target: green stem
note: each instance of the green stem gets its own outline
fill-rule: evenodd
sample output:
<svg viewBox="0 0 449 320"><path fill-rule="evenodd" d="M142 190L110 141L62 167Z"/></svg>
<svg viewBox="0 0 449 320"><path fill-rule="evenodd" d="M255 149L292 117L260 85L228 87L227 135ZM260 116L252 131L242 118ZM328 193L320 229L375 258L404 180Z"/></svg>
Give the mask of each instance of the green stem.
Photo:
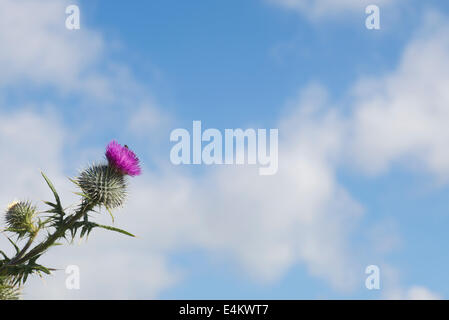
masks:
<svg viewBox="0 0 449 320"><path fill-rule="evenodd" d="M19 265L34 258L35 257L41 254L54 244L56 240L64 236L67 230L77 221L84 216L84 214L92 210L94 205L87 201L84 201L78 211L73 215L67 218L63 226L60 227L51 235L43 242L36 246L25 255L23 254L27 251L30 246L32 241L29 241L19 254L15 257L7 264L1 267L0 270L1 272L3 268L10 266Z"/></svg>
<svg viewBox="0 0 449 320"><path fill-rule="evenodd" d="M26 244L22 249L8 264L9 265L14 265L14 263L22 257L30 247L33 242L35 239L39 231L39 229L38 229L34 231L33 231L28 240Z"/></svg>
<svg viewBox="0 0 449 320"><path fill-rule="evenodd" d="M9 262L5 264L0 267L0 272L7 268L8 267L13 266L18 264L18 261L26 252L28 250L35 239L39 231L39 229L35 229L31 234L27 242L20 252L17 253L15 257L12 258ZM0 274L1 276L1 272Z"/></svg>

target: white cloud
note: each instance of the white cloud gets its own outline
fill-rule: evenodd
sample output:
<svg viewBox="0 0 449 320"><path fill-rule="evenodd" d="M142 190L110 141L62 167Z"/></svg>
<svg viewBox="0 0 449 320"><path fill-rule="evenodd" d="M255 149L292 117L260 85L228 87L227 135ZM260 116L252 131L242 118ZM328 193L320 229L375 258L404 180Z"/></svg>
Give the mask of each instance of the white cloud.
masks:
<svg viewBox="0 0 449 320"><path fill-rule="evenodd" d="M406 290L399 289L391 292L387 296L388 299L399 300L439 300L443 298L440 295L432 291L425 287L421 286L413 286Z"/></svg>
<svg viewBox="0 0 449 320"><path fill-rule="evenodd" d="M136 186L126 210L130 216L150 204L150 208L130 221L133 230L140 234L145 234L146 241L156 247L167 250L193 246L217 254L223 253L245 268L254 279L266 282L277 280L292 266L298 263L306 263L311 273L326 279L336 287L344 289L352 287L357 280L354 276L357 266L350 254L346 237L352 226L357 220L361 209L336 181L332 166L326 158L332 136L339 136L333 118L315 121L307 115L298 117L297 127L304 128L295 134L295 138L280 141L282 163L277 175L270 177L258 176L256 168L223 168L217 169L201 178L188 178L178 174L146 175L145 180ZM314 148L309 148L309 138L314 140ZM288 130L286 126L281 126L280 130ZM321 130L309 130L318 126Z"/></svg>
<svg viewBox="0 0 449 320"><path fill-rule="evenodd" d="M173 117L155 103L148 100L145 100L135 107L135 108L127 120L127 130L134 139L144 139L145 142L153 152L154 155L156 148L160 151L162 145L165 145L165 139L173 127L174 121ZM162 156L160 160L165 162L166 157Z"/></svg>
<svg viewBox="0 0 449 320"><path fill-rule="evenodd" d="M83 6L79 5L81 14L81 26L79 30L69 30L65 28L66 7L78 2L66 0L0 0L0 41L1 45L0 56L0 86L26 85L38 88L51 88L62 94L76 94L85 99L91 99L91 107L118 105L123 109L128 109L127 105L144 104L151 100L143 85L137 81L127 67L108 58L112 47L107 44L102 34L89 26L88 19L84 17ZM96 100L93 105L92 99Z"/></svg>
<svg viewBox="0 0 449 320"><path fill-rule="evenodd" d="M380 274L381 298L391 300L434 300L443 299L443 297L439 294L422 285L404 285L401 280L401 276L403 273L397 268L388 264L380 264Z"/></svg>
<svg viewBox="0 0 449 320"><path fill-rule="evenodd" d="M422 32L406 47L397 70L382 77L362 80L356 85L355 93L356 99L351 127L350 156L365 171L371 173L380 173L388 169L392 164L397 163L429 172L445 182L449 177L449 152L447 146L449 139L449 94L447 89L449 84L449 26L441 21L443 17L433 14L429 14Z"/></svg>
<svg viewBox="0 0 449 320"><path fill-rule="evenodd" d="M60 175L63 169L62 156L65 134L64 130L60 127L58 119L54 116L50 114L37 115L32 112L23 110L18 112L0 112L0 119L2 124L0 128L0 143L2 146L0 153L0 157L2 164L0 168L0 174L2 178L2 191L0 195L0 200L3 204L7 201L12 200L24 186L38 196L46 194L41 191L42 187L39 169L51 175L55 174Z"/></svg>
<svg viewBox="0 0 449 320"><path fill-rule="evenodd" d="M29 299L154 299L158 297L162 290L172 286L179 281L181 275L177 270L170 268L162 255L149 252L143 253L137 250L130 250L131 245L127 248L123 246L116 248L115 243L124 240L109 233L96 231L87 242L58 248L45 258L46 265L61 268L50 276L43 279L33 276L24 289L24 298ZM80 284L79 290L70 290L66 288L66 280L69 275L65 273L65 268L70 265L79 266ZM110 248L112 243L114 247Z"/></svg>
<svg viewBox="0 0 449 320"><path fill-rule="evenodd" d="M437 300L441 299L441 296L435 293L424 287L420 286L412 286L407 292L405 298L411 300Z"/></svg>
<svg viewBox="0 0 449 320"><path fill-rule="evenodd" d="M154 131L150 133L156 133L160 131L161 127L166 127L170 121L169 116L163 113L155 104L145 103L138 108L131 116L128 123L130 131L138 135L141 134L146 135L150 132L147 131Z"/></svg>
<svg viewBox="0 0 449 320"><path fill-rule="evenodd" d="M365 9L368 5L375 4L379 6L390 5L394 2L398 2L399 1L387 0L378 0L374 2L370 0L341 0L337 1L333 0L265 0L271 3L289 10L294 10L312 19L334 16L351 13L358 12L362 15L365 14Z"/></svg>
<svg viewBox="0 0 449 320"><path fill-rule="evenodd" d="M82 79L81 75L87 71L97 61L104 47L101 36L84 25L80 30L71 32L65 28L65 7L74 2L45 0L41 1L23 0L0 0L0 42L2 46L0 53L0 64L1 68L0 83L11 83L25 79L42 85L49 84L68 90L74 86L78 88L86 85L85 89L95 81L92 75Z"/></svg>

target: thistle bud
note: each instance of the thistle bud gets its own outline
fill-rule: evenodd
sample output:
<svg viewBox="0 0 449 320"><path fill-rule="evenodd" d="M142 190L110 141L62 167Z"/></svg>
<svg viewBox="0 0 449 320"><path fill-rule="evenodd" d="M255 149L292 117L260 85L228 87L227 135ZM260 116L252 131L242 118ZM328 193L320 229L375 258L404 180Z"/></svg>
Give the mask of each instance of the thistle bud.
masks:
<svg viewBox="0 0 449 320"><path fill-rule="evenodd" d="M14 280L12 277L4 276L0 276L0 300L16 300L20 299L20 287L18 286L14 285Z"/></svg>
<svg viewBox="0 0 449 320"><path fill-rule="evenodd" d="M83 192L89 202L94 206L99 205L111 209L121 206L124 202L127 193L126 192L127 184L124 175L116 169L108 165L93 165L82 172L76 180L76 182Z"/></svg>
<svg viewBox="0 0 449 320"><path fill-rule="evenodd" d="M9 231L16 232L20 238L33 232L36 227L34 224L34 218L37 214L36 207L29 202L20 201L20 202L15 201L8 206L5 217L7 228L8 226Z"/></svg>

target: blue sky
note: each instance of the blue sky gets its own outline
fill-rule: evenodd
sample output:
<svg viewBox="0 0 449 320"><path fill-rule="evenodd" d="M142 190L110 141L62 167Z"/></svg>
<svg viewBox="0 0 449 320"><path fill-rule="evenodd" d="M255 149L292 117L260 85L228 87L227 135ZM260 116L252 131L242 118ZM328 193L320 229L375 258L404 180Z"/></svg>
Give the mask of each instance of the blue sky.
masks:
<svg viewBox="0 0 449 320"><path fill-rule="evenodd" d="M5 124L0 139L5 147L0 156L10 169L3 168L2 204L22 195L39 198L50 196L39 181L39 170L48 171L66 195L67 203L76 200L66 179L87 163L101 159L104 146L113 138L132 147L141 157L145 175L133 180L130 203L117 215L117 224L139 235L137 240L101 233L92 235L88 242L54 250L47 260L62 269L69 264L80 265L82 286L76 293L65 289L63 271L44 282L34 279L25 298L161 298L174 299L223 298L299 299L334 298L448 298L449 290L446 226L449 222L449 154L445 151L448 137L449 97L445 91L449 82L449 5L442 1L379 1L381 30L366 30L364 7L376 1L275 0L219 1L79 1L81 30L65 30L65 7L74 1L0 0L0 82L0 116ZM279 174L261 178L252 167L174 166L169 162L170 130L182 127L191 130L192 120L201 120L205 128L280 128ZM381 269L381 290L366 290L364 268L373 263ZM18 178L11 174L15 169L23 173Z"/></svg>

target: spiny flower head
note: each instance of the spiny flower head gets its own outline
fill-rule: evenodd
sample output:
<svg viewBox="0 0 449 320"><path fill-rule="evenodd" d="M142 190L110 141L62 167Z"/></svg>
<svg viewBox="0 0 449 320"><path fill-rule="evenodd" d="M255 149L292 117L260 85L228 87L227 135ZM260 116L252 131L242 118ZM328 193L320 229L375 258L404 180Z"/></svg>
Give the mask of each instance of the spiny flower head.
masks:
<svg viewBox="0 0 449 320"><path fill-rule="evenodd" d="M5 217L6 224L9 230L17 233L21 237L22 237L29 233L33 232L35 227L34 222L34 218L37 214L36 207L27 201L19 201L21 202L14 201L8 206Z"/></svg>
<svg viewBox="0 0 449 320"><path fill-rule="evenodd" d="M136 176L141 174L141 169L139 164L139 160L135 153L126 146L127 145L123 146L114 140L107 145L106 152L106 157L110 166L116 168L121 174L132 176Z"/></svg>
<svg viewBox="0 0 449 320"><path fill-rule="evenodd" d="M10 276L0 276L0 300L19 300L20 298L20 287L14 285L14 279Z"/></svg>
<svg viewBox="0 0 449 320"><path fill-rule="evenodd" d="M82 190L88 201L95 206L95 205L104 206L109 209L120 207L123 203L126 197L126 190L127 184L124 175L116 169L108 165L92 165L81 173L75 182Z"/></svg>
<svg viewBox="0 0 449 320"><path fill-rule="evenodd" d="M16 206L16 205L20 203L16 200L15 200L9 204L7 208L7 210L9 210Z"/></svg>

